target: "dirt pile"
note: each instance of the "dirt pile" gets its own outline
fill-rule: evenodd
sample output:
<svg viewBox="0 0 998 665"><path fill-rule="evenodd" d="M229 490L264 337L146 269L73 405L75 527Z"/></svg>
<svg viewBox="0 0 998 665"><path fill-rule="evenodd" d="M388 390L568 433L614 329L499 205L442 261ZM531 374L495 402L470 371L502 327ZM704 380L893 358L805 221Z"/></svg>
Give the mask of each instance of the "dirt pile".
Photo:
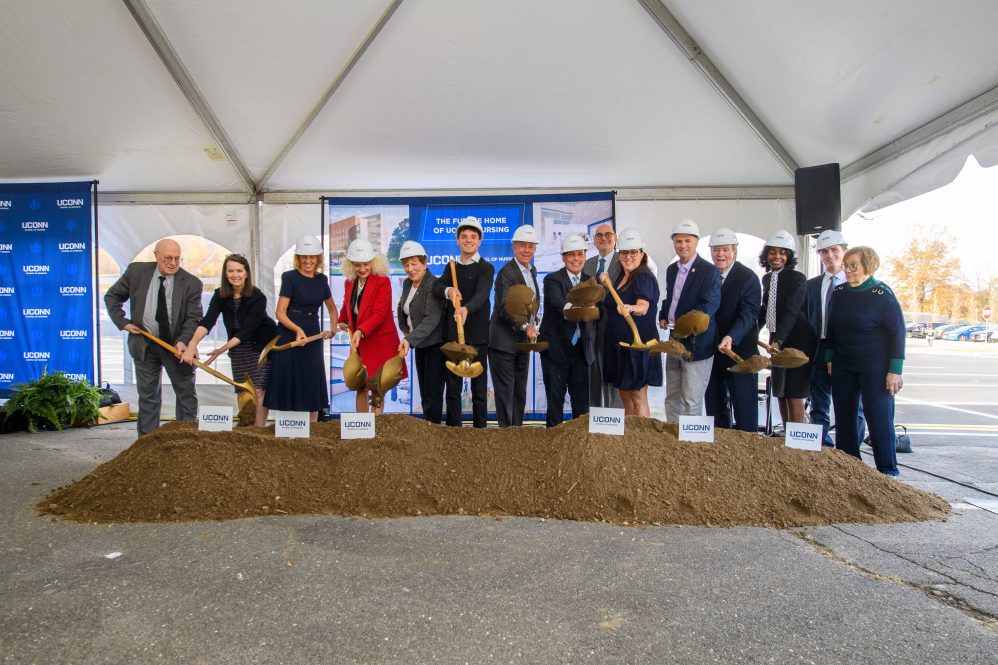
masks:
<svg viewBox="0 0 998 665"><path fill-rule="evenodd" d="M785 448L779 439L718 429L715 444L678 442L675 424L627 416L627 436L589 435L584 417L549 430L534 427L480 430L448 428L398 414L377 417L377 440L340 440L338 422L313 424L311 440L274 439L273 429L244 428L222 433L198 432L194 423L171 423L144 437L81 480L51 493L37 508L72 520L94 522L173 521L238 518L258 515L319 513L375 517L445 514L515 515L636 524L749 525L784 527L848 522L898 522L945 518L949 506L942 499L885 477L846 454L830 450L812 453Z"/></svg>

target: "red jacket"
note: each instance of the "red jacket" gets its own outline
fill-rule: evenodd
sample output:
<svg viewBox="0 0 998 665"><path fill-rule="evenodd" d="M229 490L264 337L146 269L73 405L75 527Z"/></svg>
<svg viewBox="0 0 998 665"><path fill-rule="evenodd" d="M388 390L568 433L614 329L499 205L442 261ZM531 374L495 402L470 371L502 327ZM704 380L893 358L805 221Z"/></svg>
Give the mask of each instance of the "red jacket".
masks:
<svg viewBox="0 0 998 665"><path fill-rule="evenodd" d="M357 320L354 322L351 303L355 280L346 280L343 304L338 318L340 322L348 323L351 331L360 330L364 336L358 346L358 352L365 367L370 375L379 370L386 361L398 353L400 339L392 314L392 303L391 280L386 276L369 275L360 302ZM403 363L402 378L407 378L407 368Z"/></svg>

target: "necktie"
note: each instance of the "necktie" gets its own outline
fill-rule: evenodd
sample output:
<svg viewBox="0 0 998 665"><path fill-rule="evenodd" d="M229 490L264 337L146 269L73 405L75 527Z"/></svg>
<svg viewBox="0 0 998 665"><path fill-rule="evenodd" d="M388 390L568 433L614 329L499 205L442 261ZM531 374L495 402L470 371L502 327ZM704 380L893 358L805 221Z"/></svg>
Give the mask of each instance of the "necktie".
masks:
<svg viewBox="0 0 998 665"><path fill-rule="evenodd" d="M720 286L723 287L723 285L725 278L723 273L721 273L720 278Z"/></svg>
<svg viewBox="0 0 998 665"><path fill-rule="evenodd" d="M165 284L166 276L159 276L160 282L157 299L157 305L155 317L159 330L159 337L169 344L173 343L172 333L168 313Z"/></svg>
<svg viewBox="0 0 998 665"><path fill-rule="evenodd" d="M770 333L774 333L776 328L776 311L777 289L777 282L779 273L772 273L771 276L769 296L767 303L766 326Z"/></svg>
<svg viewBox="0 0 998 665"><path fill-rule="evenodd" d="M580 324L576 324L571 342L573 346L577 343L580 337ZM579 277L576 275L571 275L571 282L573 287L578 285L579 281ZM603 260L601 258L601 263Z"/></svg>
<svg viewBox="0 0 998 665"><path fill-rule="evenodd" d="M598 282L602 274L605 270L605 258L601 257L599 260L598 265L596 276Z"/></svg>
<svg viewBox="0 0 998 665"><path fill-rule="evenodd" d="M829 282L829 286L826 292L824 300L824 309L822 319L822 326L821 337L822 339L826 338L828 317L830 313L830 303L833 290L835 288L837 280L835 275L831 275Z"/></svg>

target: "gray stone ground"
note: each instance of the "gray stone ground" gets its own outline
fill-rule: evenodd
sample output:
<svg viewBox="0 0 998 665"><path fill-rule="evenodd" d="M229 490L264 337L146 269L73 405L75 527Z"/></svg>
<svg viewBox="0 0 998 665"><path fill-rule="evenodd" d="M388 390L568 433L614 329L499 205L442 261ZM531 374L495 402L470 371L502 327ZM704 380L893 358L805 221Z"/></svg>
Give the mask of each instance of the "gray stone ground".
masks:
<svg viewBox="0 0 998 665"><path fill-rule="evenodd" d="M884 526L847 525L786 531L760 528L713 529L684 527L630 528L594 523L464 517L366 520L324 516L269 517L226 522L170 524L80 525L37 515L32 507L48 490L79 478L132 443L133 423L66 432L0 437L0 659L5 663L123 663L146 662L237 663L528 663L853 662L998 663L998 514L963 503L965 497L989 498L983 493L907 469L904 480L937 493L958 506L948 521ZM998 494L998 451L985 446L974 450L974 471L961 477ZM927 449L901 461L944 473L958 453L948 446L942 455Z"/></svg>

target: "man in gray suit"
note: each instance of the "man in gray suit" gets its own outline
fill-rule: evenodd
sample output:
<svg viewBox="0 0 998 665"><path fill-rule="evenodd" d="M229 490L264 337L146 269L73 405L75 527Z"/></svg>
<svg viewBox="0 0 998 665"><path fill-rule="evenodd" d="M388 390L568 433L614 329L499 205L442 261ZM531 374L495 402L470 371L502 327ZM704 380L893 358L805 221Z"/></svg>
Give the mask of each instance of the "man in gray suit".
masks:
<svg viewBox="0 0 998 665"><path fill-rule="evenodd" d="M616 249L616 237L613 227L608 223L603 223L597 227L593 238L598 254L586 260L583 271L588 275L593 275L599 283L602 272L608 272L612 282L616 282L620 275L621 270ZM603 354L605 335L606 317L601 317L595 324L596 333L595 342L595 360L591 367L590 377L590 397L592 406L616 408L624 408L618 392L612 383L603 383Z"/></svg>
<svg viewBox="0 0 998 665"><path fill-rule="evenodd" d="M194 367L179 362L179 353L176 357L138 333L141 328L177 347L182 355L203 315L201 300L203 282L180 267L181 247L172 239L162 239L154 248L155 262L132 262L117 282L108 289L104 299L109 316L118 328L129 332L128 350L134 360L139 404L137 433L141 436L159 428L162 396L162 370L166 369L176 396L176 420L196 420L198 404L195 388ZM130 300L130 318L126 318L123 305Z"/></svg>

